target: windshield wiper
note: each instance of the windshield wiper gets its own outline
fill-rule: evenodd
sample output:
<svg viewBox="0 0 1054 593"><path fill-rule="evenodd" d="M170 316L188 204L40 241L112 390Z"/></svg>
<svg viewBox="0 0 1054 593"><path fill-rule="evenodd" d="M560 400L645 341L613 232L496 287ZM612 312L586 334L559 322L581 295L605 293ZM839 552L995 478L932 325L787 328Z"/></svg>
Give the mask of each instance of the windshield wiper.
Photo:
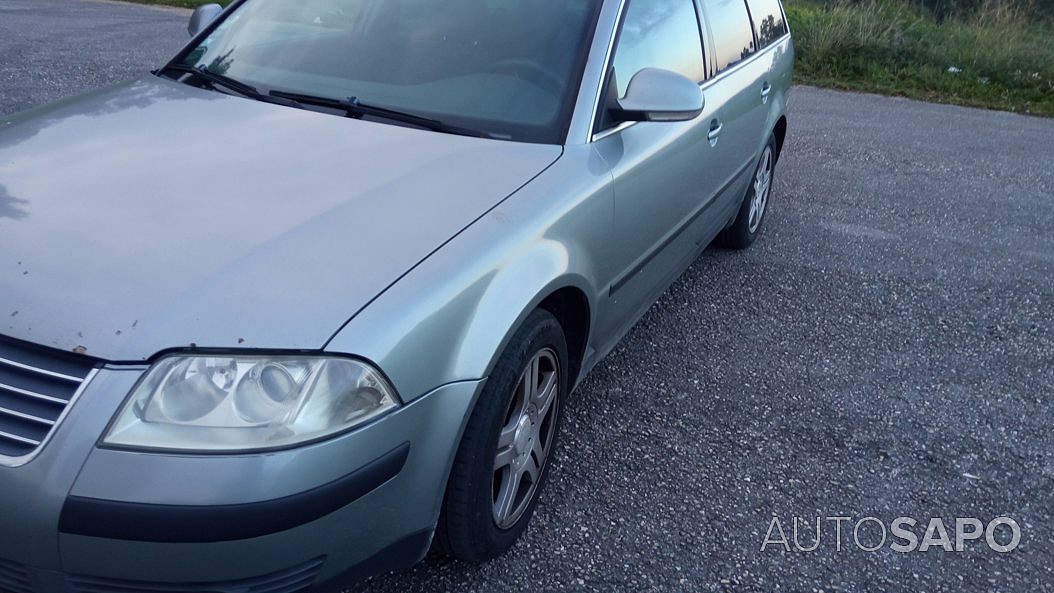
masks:
<svg viewBox="0 0 1054 593"><path fill-rule="evenodd" d="M196 76L207 83L215 91L217 85L225 87L245 97L264 102L293 107L303 107L294 101L262 93L253 86L230 77L211 71L205 65L195 66L179 63L174 63L165 67L161 71L173 71L190 74Z"/></svg>
<svg viewBox="0 0 1054 593"><path fill-rule="evenodd" d="M164 67L161 71L173 71L190 74L204 81L214 90L218 86L222 86L241 95L255 100L303 109L308 105L342 111L349 116L354 117L370 116L388 119L440 132L475 137L491 138L489 134L472 129L451 125L441 121L410 113L362 103L353 97L349 99L339 99L273 90L266 94L246 83L209 70L205 65L195 66L179 63L174 63Z"/></svg>
<svg viewBox="0 0 1054 593"><path fill-rule="evenodd" d="M440 132L475 137L490 138L491 135L477 130L451 125L441 121L410 113L379 106L362 103L354 97L347 99L339 99L273 90L268 93L271 97L288 100L301 105L309 105L341 111L350 117L370 116L392 120Z"/></svg>

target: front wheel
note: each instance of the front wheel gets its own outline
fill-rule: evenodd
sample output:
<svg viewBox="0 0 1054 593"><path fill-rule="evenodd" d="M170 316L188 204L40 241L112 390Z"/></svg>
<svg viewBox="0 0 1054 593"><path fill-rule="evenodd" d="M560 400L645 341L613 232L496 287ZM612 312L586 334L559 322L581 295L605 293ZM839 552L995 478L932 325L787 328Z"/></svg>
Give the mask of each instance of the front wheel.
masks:
<svg viewBox="0 0 1054 593"><path fill-rule="evenodd" d="M499 359L470 417L456 455L436 532L436 542L440 550L458 559L481 562L502 554L514 544L526 528L546 478L560 423L563 399L568 387L568 360L566 343L559 321L546 311L536 310L530 314Z"/></svg>
<svg viewBox="0 0 1054 593"><path fill-rule="evenodd" d="M775 162L775 139L770 137L760 156L752 179L737 215L731 226L719 235L718 241L720 245L734 249L746 249L757 239L771 196Z"/></svg>

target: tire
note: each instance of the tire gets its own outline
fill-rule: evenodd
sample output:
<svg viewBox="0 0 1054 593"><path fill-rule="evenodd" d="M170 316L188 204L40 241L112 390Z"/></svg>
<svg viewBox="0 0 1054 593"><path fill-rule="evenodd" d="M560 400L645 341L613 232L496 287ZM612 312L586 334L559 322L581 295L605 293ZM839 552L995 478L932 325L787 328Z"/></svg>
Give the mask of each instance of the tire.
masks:
<svg viewBox="0 0 1054 593"><path fill-rule="evenodd" d="M547 311L534 310L516 332L495 366L470 416L454 461L437 527L435 542L439 551L461 560L482 562L500 555L509 549L526 529L546 480L562 416L562 404L568 388L568 360L566 342L559 321ZM532 383L536 397L524 397ZM551 398L541 397L550 392Z"/></svg>
<svg viewBox="0 0 1054 593"><path fill-rule="evenodd" d="M718 244L731 249L744 249L752 245L761 231L771 196L776 160L775 138L771 135L758 160L753 177L734 222L718 236Z"/></svg>

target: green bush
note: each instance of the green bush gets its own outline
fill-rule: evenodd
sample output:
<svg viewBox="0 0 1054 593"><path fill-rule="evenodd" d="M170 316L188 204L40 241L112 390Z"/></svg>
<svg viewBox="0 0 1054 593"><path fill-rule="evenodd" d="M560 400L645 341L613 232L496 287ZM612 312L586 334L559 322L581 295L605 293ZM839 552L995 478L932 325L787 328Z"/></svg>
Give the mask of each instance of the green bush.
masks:
<svg viewBox="0 0 1054 593"><path fill-rule="evenodd" d="M940 20L926 8L900 0L863 0L822 4L805 0L787 0L786 10L795 38L798 78L800 82L903 95L925 99L1054 116L1054 24L1008 4L987 0L985 9L969 17L961 16Z"/></svg>
<svg viewBox="0 0 1054 593"><path fill-rule="evenodd" d="M987 12L1010 12L1045 18L1054 17L1054 0L905 0L912 6L925 11L929 13L939 21L951 18L965 19L969 20L979 14ZM857 2L861 0L816 0L826 6L841 1Z"/></svg>

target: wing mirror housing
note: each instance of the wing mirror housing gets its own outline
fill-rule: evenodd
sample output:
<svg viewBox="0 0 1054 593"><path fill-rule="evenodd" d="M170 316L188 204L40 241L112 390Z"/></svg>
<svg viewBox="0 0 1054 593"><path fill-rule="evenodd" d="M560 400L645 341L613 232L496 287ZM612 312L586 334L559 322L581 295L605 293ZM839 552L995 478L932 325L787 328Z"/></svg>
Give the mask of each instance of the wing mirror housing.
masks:
<svg viewBox="0 0 1054 593"><path fill-rule="evenodd" d="M191 37L196 36L204 30L223 10L222 6L214 3L199 6L193 12L188 25L188 31Z"/></svg>
<svg viewBox="0 0 1054 593"><path fill-rule="evenodd" d="M654 68L645 68L636 73L630 80L625 97L618 100L613 115L620 121L644 121L667 122L688 121L698 116L704 108L704 97L697 83L680 74L666 70Z"/></svg>

